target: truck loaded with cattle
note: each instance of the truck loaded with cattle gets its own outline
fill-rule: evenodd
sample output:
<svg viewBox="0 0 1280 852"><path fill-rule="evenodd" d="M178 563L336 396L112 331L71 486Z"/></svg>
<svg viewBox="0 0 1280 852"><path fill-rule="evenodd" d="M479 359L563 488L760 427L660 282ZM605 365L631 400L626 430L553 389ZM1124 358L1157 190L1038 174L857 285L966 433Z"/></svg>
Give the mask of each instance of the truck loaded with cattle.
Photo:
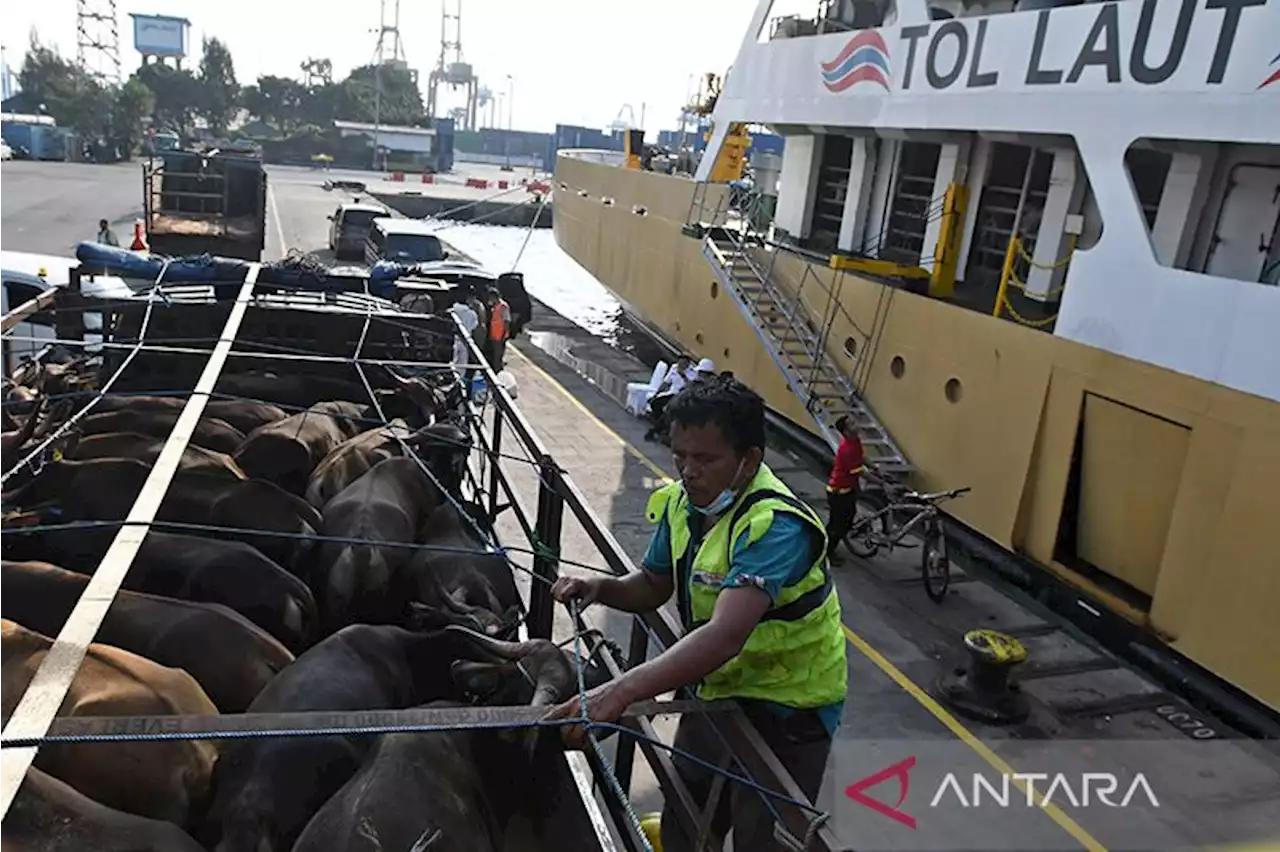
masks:
<svg viewBox="0 0 1280 852"><path fill-rule="evenodd" d="M90 306L103 312L104 342L84 351L60 344L16 371L6 389L4 412L3 708L6 739L34 713L23 694L37 677L60 677L43 667L89 619L100 618L51 726L121 720L97 731L208 730L217 720L245 720L236 737L42 741L3 822L5 850L466 850L600 848L554 729L483 731L460 726L430 734L309 729L299 736L265 732L250 721L276 718L341 720L403 710L466 712L551 705L608 676L598 657L589 662L543 637L521 638L530 604L520 593L511 559L495 545L494 512L473 480L477 416L449 359L456 326L444 316L404 313L394 303L363 295L356 311L329 292L314 300L279 289L254 294L213 384L208 367L238 307L215 292L92 304L70 291L59 294L62 319ZM165 467L175 461L147 527L128 526ZM104 613L84 613L90 583L119 582ZM142 532L135 553L120 541Z"/></svg>

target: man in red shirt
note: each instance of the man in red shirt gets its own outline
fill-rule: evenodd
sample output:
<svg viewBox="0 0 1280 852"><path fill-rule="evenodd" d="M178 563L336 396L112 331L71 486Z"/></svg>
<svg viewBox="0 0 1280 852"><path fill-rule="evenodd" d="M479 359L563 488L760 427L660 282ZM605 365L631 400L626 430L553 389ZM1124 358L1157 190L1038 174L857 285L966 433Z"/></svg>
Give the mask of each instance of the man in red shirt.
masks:
<svg viewBox="0 0 1280 852"><path fill-rule="evenodd" d="M865 470L865 460L864 449L852 420L847 416L837 419L836 426L842 437L837 450L827 486L829 509L828 532L828 559L834 564L840 564L844 561L837 552L837 547L851 527L855 518L860 474Z"/></svg>

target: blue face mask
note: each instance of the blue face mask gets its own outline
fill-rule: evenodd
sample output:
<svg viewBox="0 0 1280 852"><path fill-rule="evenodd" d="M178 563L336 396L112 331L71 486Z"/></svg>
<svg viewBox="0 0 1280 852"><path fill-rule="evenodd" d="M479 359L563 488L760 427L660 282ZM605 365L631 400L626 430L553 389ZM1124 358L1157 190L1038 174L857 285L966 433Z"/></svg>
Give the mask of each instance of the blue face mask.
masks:
<svg viewBox="0 0 1280 852"><path fill-rule="evenodd" d="M705 516L713 516L720 515L733 505L737 496L736 490L731 487L727 487L705 507L701 507L691 504L693 510ZM741 475L745 462L744 457L735 473L731 483Z"/></svg>

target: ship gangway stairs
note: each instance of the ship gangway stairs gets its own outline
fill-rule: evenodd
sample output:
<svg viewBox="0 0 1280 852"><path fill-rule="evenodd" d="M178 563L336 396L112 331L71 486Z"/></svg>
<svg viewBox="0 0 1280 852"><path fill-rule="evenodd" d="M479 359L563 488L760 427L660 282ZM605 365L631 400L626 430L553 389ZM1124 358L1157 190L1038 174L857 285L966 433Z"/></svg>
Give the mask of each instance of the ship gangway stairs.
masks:
<svg viewBox="0 0 1280 852"><path fill-rule="evenodd" d="M684 234L701 240L701 251L720 284L754 331L813 421L820 435L834 451L841 437L835 423L846 415L856 424L868 460L879 470L905 479L915 471L896 441L863 398L854 381L829 354L826 329L814 325L799 293L783 285L762 258L767 242L752 224L757 219L750 201L732 212L726 209L732 192L725 192L713 212L697 202L707 194L696 193ZM874 358L874 348L865 345L859 358Z"/></svg>

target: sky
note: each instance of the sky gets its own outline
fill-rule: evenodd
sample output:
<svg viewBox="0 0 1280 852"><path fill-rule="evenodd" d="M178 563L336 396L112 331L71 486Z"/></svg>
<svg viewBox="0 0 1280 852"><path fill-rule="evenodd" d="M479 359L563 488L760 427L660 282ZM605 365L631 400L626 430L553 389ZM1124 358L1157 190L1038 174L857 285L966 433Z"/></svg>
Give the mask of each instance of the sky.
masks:
<svg viewBox="0 0 1280 852"><path fill-rule="evenodd" d="M506 113L507 75L512 75L513 125L520 130L549 131L558 123L604 128L621 116L629 103L634 121L651 131L676 127L679 109L702 75L712 71L723 74L734 58L756 3L752 0L653 0L640 4L594 0L461 0L463 57L495 92L503 92ZM222 0L217 4L190 0L118 0L117 5L123 69L127 71L138 65L129 13L173 15L190 19L191 68L195 66L202 37L216 36L229 45L241 85L265 74L300 77L299 64L308 58L329 58L339 79L354 67L372 61L377 41L380 0L356 0L327 4L297 0ZM71 59L76 51L76 0L6 3L0 39L5 47L5 60L16 75L32 29ZM406 0L401 5L399 29L407 61L419 70L423 86L440 53L441 0ZM445 109L462 104L463 94L444 89L441 99ZM389 24L394 0L386 0ZM92 5L106 7L106 0L91 0Z"/></svg>

